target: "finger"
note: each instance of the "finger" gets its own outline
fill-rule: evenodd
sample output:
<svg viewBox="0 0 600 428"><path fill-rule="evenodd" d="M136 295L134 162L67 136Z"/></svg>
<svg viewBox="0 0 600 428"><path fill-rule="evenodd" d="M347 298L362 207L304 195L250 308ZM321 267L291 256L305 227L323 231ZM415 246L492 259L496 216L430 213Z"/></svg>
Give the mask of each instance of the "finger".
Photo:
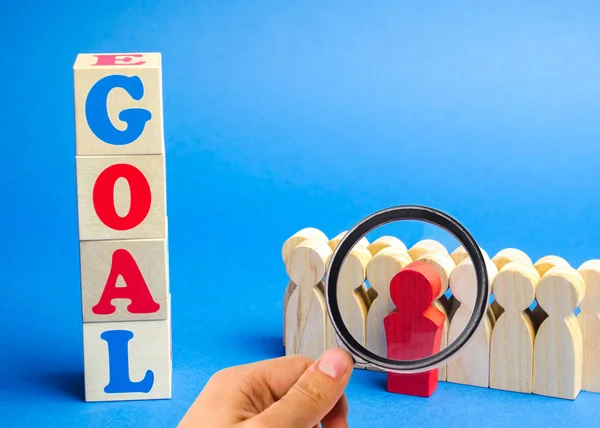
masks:
<svg viewBox="0 0 600 428"><path fill-rule="evenodd" d="M328 351L316 362L310 366L284 396L260 414L253 418L256 425L267 428L285 426L291 428L304 428L316 426L335 406L342 396L351 374L353 366L353 361L349 353L341 349L335 348Z"/></svg>
<svg viewBox="0 0 600 428"><path fill-rule="evenodd" d="M338 401L331 411L325 416L322 422L323 428L348 428L348 423L347 419L348 413L348 404L347 399L345 393Z"/></svg>
<svg viewBox="0 0 600 428"><path fill-rule="evenodd" d="M271 391L274 399L278 400L286 394L293 386L307 369L313 364L313 360L303 355L292 355L240 366L244 373L256 380L260 380L261 385L267 385Z"/></svg>

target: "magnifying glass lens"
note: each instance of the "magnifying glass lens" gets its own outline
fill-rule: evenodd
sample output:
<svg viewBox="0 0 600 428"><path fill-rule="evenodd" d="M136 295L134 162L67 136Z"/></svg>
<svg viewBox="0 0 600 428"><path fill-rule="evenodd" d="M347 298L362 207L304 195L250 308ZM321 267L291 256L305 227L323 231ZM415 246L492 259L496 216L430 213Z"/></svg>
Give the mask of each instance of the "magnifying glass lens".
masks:
<svg viewBox="0 0 600 428"><path fill-rule="evenodd" d="M404 374L420 374L446 380L452 371L458 377L462 371L473 370L472 365L483 359L489 351L489 336L495 317L489 290L490 275L497 273L494 263L459 223L441 212L422 207L399 208L380 212L364 220L349 231L344 231L327 243L333 253L327 256L324 293L328 311L330 332L334 334L336 345L346 349L353 354L359 367Z"/></svg>

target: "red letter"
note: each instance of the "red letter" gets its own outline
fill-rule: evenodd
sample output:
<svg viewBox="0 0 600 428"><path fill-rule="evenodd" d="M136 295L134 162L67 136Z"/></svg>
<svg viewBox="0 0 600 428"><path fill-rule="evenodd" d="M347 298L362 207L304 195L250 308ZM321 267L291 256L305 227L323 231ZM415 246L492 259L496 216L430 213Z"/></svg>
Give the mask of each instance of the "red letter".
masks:
<svg viewBox="0 0 600 428"><path fill-rule="evenodd" d="M92 309L93 313L100 315L106 315L114 313L116 308L112 303L112 299L130 299L131 301L127 308L130 313L152 313L156 312L160 309L160 305L154 301L141 272L133 256L127 251L123 249L119 249L114 252L112 259L112 266L100 300ZM127 287L116 287L116 283L119 276L123 277Z"/></svg>
<svg viewBox="0 0 600 428"><path fill-rule="evenodd" d="M94 55L97 59L97 63L91 65L102 66L106 66L129 65L140 65L145 64L145 61L141 61L134 63L131 62L134 57L143 57L143 54L102 54L98 55ZM123 61L118 63L117 61Z"/></svg>
<svg viewBox="0 0 600 428"><path fill-rule="evenodd" d="M93 202L96 213L98 217L106 226L116 230L129 230L139 225L146 217L150 210L152 197L149 183L143 173L135 167L129 164L115 164L105 169L98 177L95 183L93 191ZM120 217L116 210L114 200L114 188L116 181L120 178L125 178L128 182L130 190L130 207L129 211L125 217Z"/></svg>

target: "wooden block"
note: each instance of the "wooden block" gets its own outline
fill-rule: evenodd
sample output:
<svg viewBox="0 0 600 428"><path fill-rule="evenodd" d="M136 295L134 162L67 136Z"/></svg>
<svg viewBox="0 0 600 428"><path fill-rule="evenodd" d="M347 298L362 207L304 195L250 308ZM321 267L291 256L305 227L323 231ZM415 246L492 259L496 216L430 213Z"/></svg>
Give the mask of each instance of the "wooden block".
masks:
<svg viewBox="0 0 600 428"><path fill-rule="evenodd" d="M449 382L484 387L489 387L489 362L490 338L493 325L493 319L486 315L475 333L472 341L461 350L459 355L447 363L447 381ZM448 339L449 344L456 340L466 326L473 312L477 291L477 284L475 272L471 259L467 257L453 270L449 281L449 285L456 300L460 305L451 318ZM497 273L497 269L491 260L485 256L489 282L491 285Z"/></svg>
<svg viewBox="0 0 600 428"><path fill-rule="evenodd" d="M94 241L80 242L82 301L83 322L92 322L155 320L167 320L168 312L167 302L169 293L169 286L167 274L167 243L165 238L154 240Z"/></svg>
<svg viewBox="0 0 600 428"><path fill-rule="evenodd" d="M166 199L165 158L161 155L140 156L80 157L76 158L77 172L77 189L80 241L166 238Z"/></svg>
<svg viewBox="0 0 600 428"><path fill-rule="evenodd" d="M171 398L172 375L170 315L168 320L152 321L89 323L83 323L84 345L85 398L87 402L98 401L138 400Z"/></svg>
<svg viewBox="0 0 600 428"><path fill-rule="evenodd" d="M370 260L367 266L367 277L375 296L367 312L366 345L367 349L379 355L383 356L387 355L387 348L384 323L384 318L394 310L395 306L391 299L390 290L390 283L393 277L412 261L404 246L390 247L381 250Z"/></svg>
<svg viewBox="0 0 600 428"><path fill-rule="evenodd" d="M317 239L307 239L295 247L290 253L286 267L288 275L292 282L298 285L291 293L286 309L285 334L286 355L303 354L313 357L318 351L322 354L327 347L326 324L328 316L326 309L321 283L325 275L326 261L332 251L327 242Z"/></svg>
<svg viewBox="0 0 600 428"><path fill-rule="evenodd" d="M164 154L161 56L159 52L138 54L79 54L73 67L74 75L76 136L76 156Z"/></svg>
<svg viewBox="0 0 600 428"><path fill-rule="evenodd" d="M448 253L444 251L434 251L436 250L422 254L417 260L431 265L436 271L440 279L440 291L434 303L434 307L440 311L444 316L444 322L443 326L440 347L440 351L448 346L449 319L450 303L444 295L448 288L449 284L449 277L456 266L454 261ZM447 377L446 370L446 365L438 367L438 381L446 381Z"/></svg>
<svg viewBox="0 0 600 428"><path fill-rule="evenodd" d="M370 243L367 248L374 257L379 251L385 248L393 247L400 248L404 248L404 251L407 251L406 245L399 239L395 237L391 236L383 236Z"/></svg>
<svg viewBox="0 0 600 428"><path fill-rule="evenodd" d="M533 393L541 395L567 399L575 399L581 390L583 361L583 338L581 328L574 314L574 310L582 301L585 291L585 281L579 272L570 266L556 265L545 272L538 284L536 291L536 295L538 302L548 315L547 319L543 321L537 332L534 343Z"/></svg>
<svg viewBox="0 0 600 428"><path fill-rule="evenodd" d="M430 239L424 239L414 244L408 251L408 253L413 261L418 259L421 255L427 252L434 251L441 251L447 253L447 249L440 243L434 240Z"/></svg>
<svg viewBox="0 0 600 428"><path fill-rule="evenodd" d="M591 392L600 393L600 280L600 260L595 259L587 261L580 266L578 271L582 276L585 282L585 296L580 306L581 310L577 317L581 327L583 339L583 358L582 389Z"/></svg>
<svg viewBox="0 0 600 428"><path fill-rule="evenodd" d="M391 279L390 290L391 297L397 310L386 316L384 320L387 348L387 358L394 360L417 360L439 353L445 316L432 305L440 294L441 284L439 276L432 265L421 261L415 261L405 267ZM388 392L425 397L431 397L438 385L438 368L423 373L411 374L388 373Z"/></svg>
<svg viewBox="0 0 600 428"><path fill-rule="evenodd" d="M504 264L492 284L494 295L504 311L495 324L491 334L490 357L490 388L531 394L533 381L533 360L535 329L529 316L525 311L535 299L535 290L540 278L539 274L531 263L524 263L518 260Z"/></svg>

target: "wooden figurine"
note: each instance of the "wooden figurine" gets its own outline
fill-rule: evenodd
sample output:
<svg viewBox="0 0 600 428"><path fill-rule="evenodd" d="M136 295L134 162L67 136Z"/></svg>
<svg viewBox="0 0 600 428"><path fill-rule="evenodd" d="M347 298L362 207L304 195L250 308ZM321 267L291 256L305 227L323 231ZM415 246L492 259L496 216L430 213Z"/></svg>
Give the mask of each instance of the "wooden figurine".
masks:
<svg viewBox="0 0 600 428"><path fill-rule="evenodd" d="M496 266L499 272L503 267L503 266L511 262L519 261L525 264L532 265L532 261L527 254L520 250L515 248L505 248L497 253L492 259L492 261Z"/></svg>
<svg viewBox="0 0 600 428"><path fill-rule="evenodd" d="M376 295L371 304L367 313L366 344L367 349L379 355L387 355L387 348L384 324L383 319L396 308L390 296L390 283L393 277L412 261L404 246L397 247L389 247L381 250L372 258L367 266L367 278Z"/></svg>
<svg viewBox="0 0 600 428"><path fill-rule="evenodd" d="M434 240L430 239L424 239L414 244L408 251L408 253L413 261L418 259L421 255L427 252L434 251L439 251L447 253L447 249L440 243Z"/></svg>
<svg viewBox="0 0 600 428"><path fill-rule="evenodd" d="M536 287L540 278L539 274L532 264L522 260L501 264L501 269L494 279L492 289L497 300L504 310L502 314L497 320L491 333L490 358L490 388L525 393L531 393L533 380L533 357L535 332L532 321L526 311L534 300Z"/></svg>
<svg viewBox="0 0 600 428"><path fill-rule="evenodd" d="M444 321L440 349L441 350L448 346L449 316L451 308L451 303L444 294L448 288L449 284L449 278L453 270L456 266L453 260L447 252L434 250L423 254L416 260L430 264L436 271L440 279L441 286L439 294L434 302L434 306L444 315ZM438 381L446 381L446 365L443 365L438 368Z"/></svg>
<svg viewBox="0 0 600 428"><path fill-rule="evenodd" d="M448 382L484 387L489 387L489 360L490 338L493 325L493 317L486 316L475 333L474 339L462 349L459 355L447 363L447 378ZM448 339L449 344L456 340L467 324L474 309L477 290L477 284L474 267L470 258L465 258L451 273L449 285L455 298L460 305L451 318ZM490 285L497 273L497 269L490 259L485 257Z"/></svg>
<svg viewBox="0 0 600 428"><path fill-rule="evenodd" d="M331 249L327 242L317 238L306 240L297 245L290 253L286 267L289 277L297 286L291 294L287 305L285 326L287 330L285 334L286 346L286 355L302 354L314 359L319 358L328 347L328 319L322 283L325 274L326 262L331 253Z"/></svg>
<svg viewBox="0 0 600 428"><path fill-rule="evenodd" d="M582 276L585 282L585 295L580 305L580 312L577 316L582 331L583 343L582 389L591 392L600 393L600 260L595 259L587 261L580 266L578 271Z"/></svg>
<svg viewBox="0 0 600 428"><path fill-rule="evenodd" d="M466 258L470 258L466 250L462 246L458 246L453 252L449 254L457 266ZM486 251L481 248L480 247L480 251L481 251L484 258L488 260L489 256Z"/></svg>
<svg viewBox="0 0 600 428"><path fill-rule="evenodd" d="M387 316L384 320L387 348L387 358L394 360L414 360L424 358L439 352L442 338L442 332L445 316L437 309L432 304L440 293L441 285L440 278L433 266L420 260L411 263L394 276L390 285L390 292L392 300L397 309ZM425 397L430 397L438 386L438 368L426 372L414 374L404 374L388 373L388 392Z"/></svg>
<svg viewBox="0 0 600 428"><path fill-rule="evenodd" d="M556 265L545 272L538 284L536 291L537 301L548 315L539 328L534 341L533 393L552 397L568 399L575 399L581 390L583 361L583 338L581 328L574 314L575 310L582 300L585 292L585 281L579 272L570 266Z"/></svg>
<svg viewBox="0 0 600 428"><path fill-rule="evenodd" d="M558 256L550 255L541 258L534 263L534 266L540 275L541 277L550 269L556 266L563 266L570 267L570 264L564 259ZM531 318L535 329L536 333L542 323L548 316L542 307L538 304L536 298L536 305L529 312Z"/></svg>
<svg viewBox="0 0 600 428"><path fill-rule="evenodd" d="M282 248L282 258L285 265L287 265L290 253L300 243L308 239L315 239L327 242L328 240L327 236L321 231L312 227L308 227L300 230L286 240ZM286 320L287 307L290 296L297 286L291 279L288 283L284 292L283 303L283 345L285 348Z"/></svg>
<svg viewBox="0 0 600 428"><path fill-rule="evenodd" d="M374 257L379 251L385 248L394 247L398 248L402 248L407 251L406 245L399 239L395 237L391 236L383 236L370 243L367 248Z"/></svg>

